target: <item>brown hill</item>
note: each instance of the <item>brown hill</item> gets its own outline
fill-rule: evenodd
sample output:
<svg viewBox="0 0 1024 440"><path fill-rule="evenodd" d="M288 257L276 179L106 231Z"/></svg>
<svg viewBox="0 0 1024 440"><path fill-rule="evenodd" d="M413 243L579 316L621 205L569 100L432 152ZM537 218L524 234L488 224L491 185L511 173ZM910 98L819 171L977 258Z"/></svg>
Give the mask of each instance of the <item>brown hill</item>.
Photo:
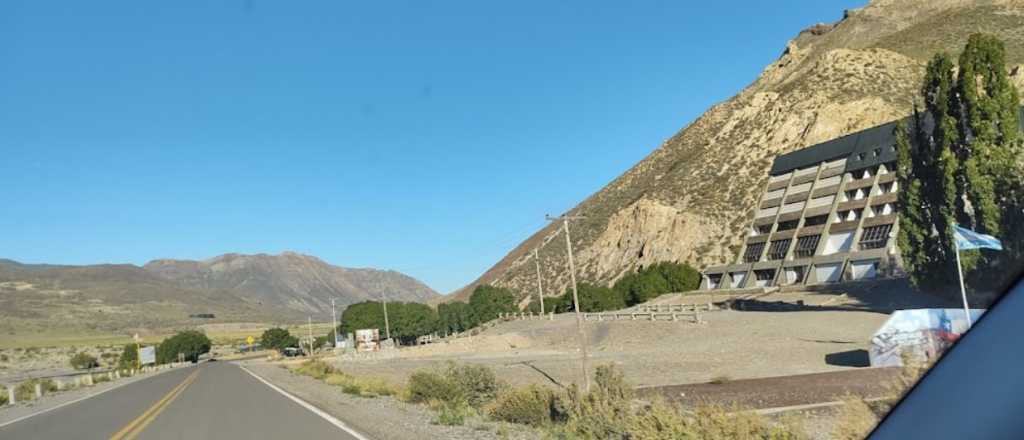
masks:
<svg viewBox="0 0 1024 440"><path fill-rule="evenodd" d="M281 306L298 312L321 314L330 312L330 299L335 298L340 306L366 300L375 300L385 297L390 300L424 302L439 295L435 291L412 277L393 271L345 268L331 265L315 257L288 252L277 255L258 254L254 255L227 254L201 261L163 259L149 262L144 267L146 271L190 289L224 289L266 305Z"/></svg>
<svg viewBox="0 0 1024 440"><path fill-rule="evenodd" d="M76 266L22 264L12 260L0 260L0 335L12 335L51 331L100 331L111 332L164 329L200 323L189 316L195 314L212 314L216 317L201 322L249 322L282 323L303 321L311 314L318 320L328 319L330 312L330 297L337 298L339 306L387 295L389 300L424 301L437 296L435 292L415 279L396 272L370 269L349 269L330 265L316 258L292 253L277 256L228 254L204 261L157 260L140 267L128 264Z"/></svg>
<svg viewBox="0 0 1024 440"><path fill-rule="evenodd" d="M686 261L699 266L722 263L736 256L743 228L749 224L757 197L774 156L900 118L910 112L926 59L941 49L957 54L971 33L987 32L1006 40L1010 64L1024 62L1024 2L1005 0L876 0L861 9L846 11L842 20L832 24L817 24L800 32L754 82L732 98L714 106L619 177L570 211L588 217L571 225L578 270L583 280L610 282L636 267L664 260ZM532 251L539 246L547 293L560 293L568 283L564 244L555 223L537 231L479 278L448 298L463 299L477 284L490 283L515 288L524 295L536 291ZM1014 81L1023 84L1021 69L1012 70Z"/></svg>

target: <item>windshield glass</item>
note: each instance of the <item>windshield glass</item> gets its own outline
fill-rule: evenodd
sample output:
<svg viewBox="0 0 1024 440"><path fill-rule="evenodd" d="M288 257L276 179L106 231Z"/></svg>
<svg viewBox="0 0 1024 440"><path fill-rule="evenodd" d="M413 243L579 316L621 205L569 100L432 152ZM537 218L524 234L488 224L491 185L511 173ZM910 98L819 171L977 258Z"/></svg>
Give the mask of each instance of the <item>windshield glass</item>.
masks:
<svg viewBox="0 0 1024 440"><path fill-rule="evenodd" d="M685 3L525 2L290 3L238 0L230 2L9 2L0 16L4 111L0 111L0 326L0 438L287 438L536 438L651 439L674 438L863 438L928 370L994 307L1024 269L1024 6L1017 2L886 0Z"/></svg>

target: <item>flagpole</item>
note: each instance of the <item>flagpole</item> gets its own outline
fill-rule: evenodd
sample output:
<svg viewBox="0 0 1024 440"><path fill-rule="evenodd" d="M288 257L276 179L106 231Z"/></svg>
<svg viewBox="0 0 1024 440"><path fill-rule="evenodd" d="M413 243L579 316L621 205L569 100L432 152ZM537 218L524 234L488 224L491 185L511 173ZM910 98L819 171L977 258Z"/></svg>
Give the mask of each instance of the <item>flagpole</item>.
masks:
<svg viewBox="0 0 1024 440"><path fill-rule="evenodd" d="M953 238L960 287L967 326L968 331L971 328L972 322L963 279L962 268L959 252L960 252L956 236L955 224L954 224Z"/></svg>

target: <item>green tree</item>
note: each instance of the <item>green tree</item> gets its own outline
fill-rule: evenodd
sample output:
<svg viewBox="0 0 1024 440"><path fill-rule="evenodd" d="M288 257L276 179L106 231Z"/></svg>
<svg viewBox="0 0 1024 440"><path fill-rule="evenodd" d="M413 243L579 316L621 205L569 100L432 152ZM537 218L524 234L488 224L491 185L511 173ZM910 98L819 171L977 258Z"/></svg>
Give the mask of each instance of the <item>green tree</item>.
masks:
<svg viewBox="0 0 1024 440"><path fill-rule="evenodd" d="M134 343L131 343L124 346L121 354L118 359L117 369L128 369L134 369L138 367L138 345Z"/></svg>
<svg viewBox="0 0 1024 440"><path fill-rule="evenodd" d="M690 265L672 262L660 262L651 266L650 270L659 273L666 281L668 285L668 292L686 292L696 290L699 286L701 279L700 273Z"/></svg>
<svg viewBox="0 0 1024 440"><path fill-rule="evenodd" d="M203 333L198 331L190 330L178 333L164 340L157 346L156 353L157 363L161 364L178 361L179 353L185 360L194 362L198 361L199 356L210 351L212 344L208 337Z"/></svg>
<svg viewBox="0 0 1024 440"><path fill-rule="evenodd" d="M1018 167L1020 155L1018 93L1007 77L1004 44L993 36L977 34L971 36L959 60L959 72L948 54L939 53L928 63L921 91L925 113L913 115L906 127L897 127L895 134L898 153L897 175L900 187L900 230L898 240L905 266L915 285L932 288L948 286L956 281L952 227L956 223L983 233L1000 236L1019 227L1019 215L1003 216L1004 212L1020 212L1021 179ZM981 282L1004 281L982 278L1005 272L991 269L998 266L1000 259L1019 257L1019 251L1011 249L1005 254L975 251L961 252L961 260L968 277ZM974 270L981 262L988 270Z"/></svg>
<svg viewBox="0 0 1024 440"><path fill-rule="evenodd" d="M286 348L299 346L299 342L298 338L290 334L289 330L282 328L272 328L267 330L261 335L260 344L265 349L271 349L279 351L282 351Z"/></svg>
<svg viewBox="0 0 1024 440"><path fill-rule="evenodd" d="M417 337L432 333L438 328L438 313L428 306L418 303L388 302L387 307L391 337L397 339L404 344L414 343ZM375 301L367 301L350 305L342 312L342 323L341 328L343 333L350 333L360 329L379 329L383 338L386 330L382 303Z"/></svg>
<svg viewBox="0 0 1024 440"><path fill-rule="evenodd" d="M477 321L473 315L473 311L468 303L459 301L439 304L437 311L439 316L439 321L438 330L447 333L463 332L477 325Z"/></svg>
<svg viewBox="0 0 1024 440"><path fill-rule="evenodd" d="M587 283L579 283L577 286L581 312L598 312L622 309L626 307L625 298L617 291L611 288L602 286L598 286ZM563 296L566 300L566 305L567 311L574 311L572 300L573 296L572 289L570 285L566 290Z"/></svg>
<svg viewBox="0 0 1024 440"><path fill-rule="evenodd" d="M515 293L508 289L486 285L480 285L475 288L470 298L469 303L475 318L479 323L487 322L496 318L502 313L518 312Z"/></svg>

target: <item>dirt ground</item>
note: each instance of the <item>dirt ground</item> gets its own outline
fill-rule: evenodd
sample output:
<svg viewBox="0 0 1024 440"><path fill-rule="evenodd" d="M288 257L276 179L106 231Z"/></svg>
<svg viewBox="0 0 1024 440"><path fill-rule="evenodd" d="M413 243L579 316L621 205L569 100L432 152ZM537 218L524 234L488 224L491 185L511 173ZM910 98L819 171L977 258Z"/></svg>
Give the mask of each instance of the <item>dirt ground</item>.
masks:
<svg viewBox="0 0 1024 440"><path fill-rule="evenodd" d="M908 293L883 284L862 286L842 291L814 292L778 292L757 298L762 301L804 301L804 310L779 312L722 310L702 314L703 324L687 321L589 321L585 323L591 371L595 365L612 363L622 368L631 384L640 387L703 383L716 379L728 381L859 369L867 365L867 352L870 337L894 309L946 306L944 301L930 296ZM552 320L526 320L505 322L485 331L480 335L400 350L396 358L376 360L334 360L338 367L351 373L379 376L400 384L415 370L440 367L449 361L478 363L490 366L507 382L518 385L532 383L565 386L582 378L574 315L562 314ZM704 295L659 297L657 303L707 303L711 297Z"/></svg>

